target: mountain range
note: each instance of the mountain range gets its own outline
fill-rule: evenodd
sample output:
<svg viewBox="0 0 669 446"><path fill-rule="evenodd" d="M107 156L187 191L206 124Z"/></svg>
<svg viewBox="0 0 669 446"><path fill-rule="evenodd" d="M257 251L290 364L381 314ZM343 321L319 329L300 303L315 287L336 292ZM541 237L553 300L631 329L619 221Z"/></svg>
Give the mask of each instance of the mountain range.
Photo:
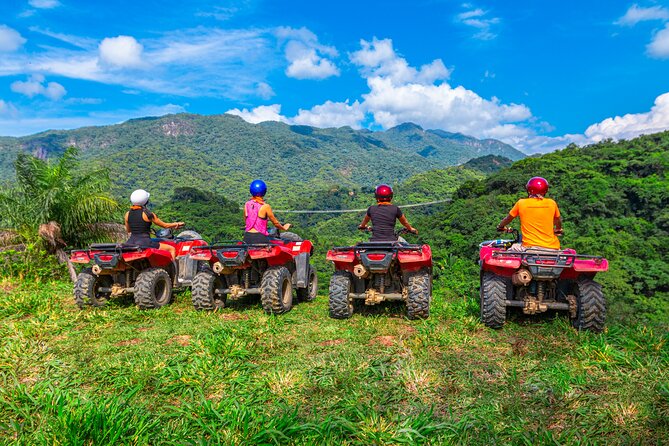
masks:
<svg viewBox="0 0 669 446"><path fill-rule="evenodd" d="M22 151L49 158L59 156L67 146L77 146L84 164L108 167L114 179L116 191L123 195L130 189L139 187L167 194L182 185L214 190L226 196L239 197L244 196L248 181L258 177L281 187L293 186L298 188L327 187L334 184L351 187L365 187L380 182L398 183L416 174L464 163L471 159L487 155L495 155L515 160L525 158L524 154L509 145L493 139L481 140L461 134L437 130L425 130L416 124L405 123L385 131L356 130L349 127L323 129L272 122L251 124L234 115L211 115L177 114L154 118L134 119L117 125L53 131L18 138L0 137L0 180L12 179L12 164L16 154Z"/></svg>

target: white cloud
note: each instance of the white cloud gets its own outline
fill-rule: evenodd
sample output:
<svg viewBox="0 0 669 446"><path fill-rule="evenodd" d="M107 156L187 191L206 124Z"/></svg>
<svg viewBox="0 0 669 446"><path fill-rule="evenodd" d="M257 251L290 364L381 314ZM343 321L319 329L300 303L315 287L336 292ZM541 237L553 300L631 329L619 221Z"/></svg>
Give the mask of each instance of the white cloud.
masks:
<svg viewBox="0 0 669 446"><path fill-rule="evenodd" d="M419 69L409 66L406 60L396 53L390 39L379 39L375 38L370 42L361 39L361 49L351 54L350 58L353 63L361 67L363 76L368 78L373 77L380 77L390 80L393 84L398 85L413 83L424 85L430 84L440 80L447 80L451 72L446 68L441 59L437 59L429 64L424 65Z"/></svg>
<svg viewBox="0 0 669 446"><path fill-rule="evenodd" d="M360 103L357 101L349 105L348 101L344 102L338 102L326 101L324 104L315 106L309 110L300 109L297 115L290 122L301 125L306 125L323 128L349 126L353 128L360 128L362 122L365 118L365 113Z"/></svg>
<svg viewBox="0 0 669 446"><path fill-rule="evenodd" d="M319 80L334 76L338 76L340 72L336 65L325 56L331 57L335 57L339 54L334 47L327 46L319 44L317 36L312 32L305 28L297 29L283 27L277 29L276 34L279 39L287 42L285 46L285 56L289 64L286 70L286 75L298 79L314 79Z"/></svg>
<svg viewBox="0 0 669 446"><path fill-rule="evenodd" d="M281 55L277 52L274 30L230 30L198 28L171 32L157 38L142 40L143 51L139 52L134 39L125 42L130 44L124 46L120 40L110 41L119 45L90 45L87 39L50 33L54 37L77 47L57 48L49 47L44 50L29 54L13 53L0 58L0 76L19 75L29 73L41 73L114 85L122 85L125 89L190 97L222 97L233 99L256 97L260 94L268 95L269 91L265 88L258 91L258 85L266 81L267 73L280 66Z"/></svg>
<svg viewBox="0 0 669 446"><path fill-rule="evenodd" d="M468 10L458 14L455 17L456 22L462 23L464 25L474 28L478 31L474 34L474 38L481 40L491 40L497 37L497 34L492 31L492 27L500 23L500 19L497 17L492 17L488 15L490 11L486 11L480 8L475 8L470 4L466 3L461 5Z"/></svg>
<svg viewBox="0 0 669 446"><path fill-rule="evenodd" d="M657 97L653 106L650 111L645 113L629 114L606 119L587 128L585 135L589 141L596 142L609 138L616 140L633 138L642 134L651 134L669 129L669 92Z"/></svg>
<svg viewBox="0 0 669 446"><path fill-rule="evenodd" d="M40 9L51 9L56 7L60 5L60 2L57 0L29 0L29 3L32 7Z"/></svg>
<svg viewBox="0 0 669 446"><path fill-rule="evenodd" d="M130 36L122 36L103 39L99 46L99 57L102 62L117 67L139 67L143 65L142 58L143 46L134 38Z"/></svg>
<svg viewBox="0 0 669 446"><path fill-rule="evenodd" d="M281 105L277 104L266 106L259 106L250 110L245 108L241 110L236 108L225 112L228 114L239 116L246 121L254 124L267 121L275 121L287 123L290 121L285 116L281 115Z"/></svg>
<svg viewBox="0 0 669 446"><path fill-rule="evenodd" d="M35 74L26 81L16 81L12 83L10 87L12 91L26 96L30 98L38 95L42 95L54 101L61 99L68 92L61 84L54 82L45 83L45 79L43 75Z"/></svg>
<svg viewBox="0 0 669 446"><path fill-rule="evenodd" d="M666 8L661 6L641 7L634 3L621 18L614 23L623 26L633 26L642 21L659 20L665 20L669 19L669 10Z"/></svg>
<svg viewBox="0 0 669 446"><path fill-rule="evenodd" d="M667 24L664 29L661 30L654 35L652 40L647 46L647 51L650 56L657 58L669 58L669 24Z"/></svg>
<svg viewBox="0 0 669 446"><path fill-rule="evenodd" d="M17 109L10 103L7 102L1 99L0 100L0 118L3 117L15 117L18 113Z"/></svg>
<svg viewBox="0 0 669 446"><path fill-rule="evenodd" d="M271 97L275 96L275 92L269 84L265 82L259 82L256 86L256 92L259 97L266 100L271 98Z"/></svg>
<svg viewBox="0 0 669 446"><path fill-rule="evenodd" d="M27 40L21 36L19 32L5 25L0 25L0 52L11 52L15 51L21 47Z"/></svg>

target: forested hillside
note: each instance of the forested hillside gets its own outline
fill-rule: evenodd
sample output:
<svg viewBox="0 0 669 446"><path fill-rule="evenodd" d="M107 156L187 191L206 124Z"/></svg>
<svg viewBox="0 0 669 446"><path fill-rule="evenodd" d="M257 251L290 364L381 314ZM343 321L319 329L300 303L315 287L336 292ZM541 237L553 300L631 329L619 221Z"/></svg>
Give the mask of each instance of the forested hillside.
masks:
<svg viewBox="0 0 669 446"><path fill-rule="evenodd" d="M275 187L289 187L296 189L326 188L335 185L354 187L368 186L380 181L396 183L418 173L463 163L473 158L489 154L500 155L516 160L524 157L522 153L496 140L482 140L440 131L426 131L413 124L405 124L384 132L352 129L348 127L324 129L270 122L252 125L233 115L206 116L180 114L154 118L135 119L115 126L91 127L68 131L50 131L22 138L0 138L0 179L12 178L12 161L18 152L23 151L41 156L57 157L70 145L80 149L82 159L91 165L103 165L111 170L115 191L120 196L125 196L127 191L140 187L151 190L156 197L169 195L177 188L185 185L209 190L240 199L245 196L247 183L260 176Z"/></svg>

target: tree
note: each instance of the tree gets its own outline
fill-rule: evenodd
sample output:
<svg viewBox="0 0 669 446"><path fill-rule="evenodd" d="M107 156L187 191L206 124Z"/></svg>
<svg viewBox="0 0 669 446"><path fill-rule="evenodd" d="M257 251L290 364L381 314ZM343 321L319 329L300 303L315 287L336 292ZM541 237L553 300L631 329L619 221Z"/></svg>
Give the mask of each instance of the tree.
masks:
<svg viewBox="0 0 669 446"><path fill-rule="evenodd" d="M15 162L16 184L12 187L7 187L0 191L0 222L5 228L13 231L25 240L43 239L49 252L56 255L60 262L66 262L68 258L64 250L65 246L73 246L104 238L110 227L104 223L112 219L119 205L110 193L111 181L107 169L101 169L82 174L79 169L78 150L72 146L66 150L61 158L55 161L46 160L26 154L19 154ZM76 279L74 268L68 263L68 268L72 277Z"/></svg>

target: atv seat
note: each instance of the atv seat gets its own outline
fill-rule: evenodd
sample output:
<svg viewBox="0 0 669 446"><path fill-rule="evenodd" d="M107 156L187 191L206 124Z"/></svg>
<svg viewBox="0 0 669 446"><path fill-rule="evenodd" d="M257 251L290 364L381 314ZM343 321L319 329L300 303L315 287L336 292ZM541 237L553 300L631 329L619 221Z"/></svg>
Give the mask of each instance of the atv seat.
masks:
<svg viewBox="0 0 669 446"><path fill-rule="evenodd" d="M116 251L127 252L138 251L142 249L141 247L134 245L129 245L113 243L99 243L95 244L91 244L90 247L91 250L111 251L118 252Z"/></svg>

